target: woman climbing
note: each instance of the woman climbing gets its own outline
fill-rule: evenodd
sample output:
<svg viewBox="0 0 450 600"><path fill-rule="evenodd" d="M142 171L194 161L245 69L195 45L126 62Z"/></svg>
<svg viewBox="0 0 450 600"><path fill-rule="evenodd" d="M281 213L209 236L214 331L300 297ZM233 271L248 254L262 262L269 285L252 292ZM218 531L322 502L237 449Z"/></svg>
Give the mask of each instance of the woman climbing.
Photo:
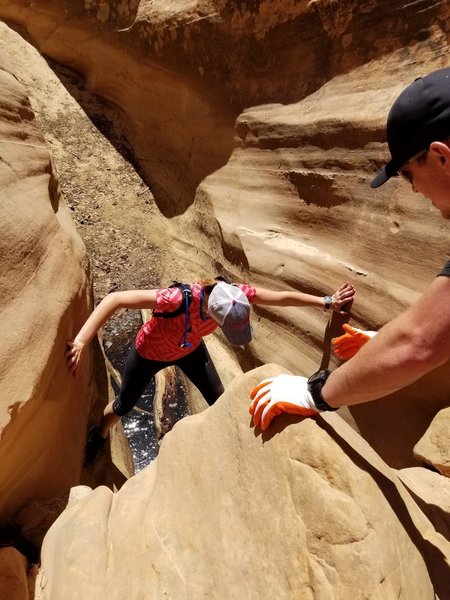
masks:
<svg viewBox="0 0 450 600"><path fill-rule="evenodd" d="M86 451L86 464L92 463L105 442L111 427L135 406L152 377L163 368L174 365L180 368L202 394L209 405L213 404L224 391L220 378L203 341L204 337L220 327L228 341L239 346L248 344L252 337L250 322L250 304L281 306L308 306L333 310L345 315L342 307L353 300L355 292L354 286L346 282L331 296L318 296L296 291L273 291L245 284L231 284L218 276L214 281L206 283L182 284L175 283L170 288L147 290L133 290L110 293L99 303L74 339L68 342L66 361L70 372L75 376L85 348L110 317L120 308L153 309L152 317L141 328L129 352L125 363L120 393L117 399L106 406L100 425L90 430Z"/></svg>

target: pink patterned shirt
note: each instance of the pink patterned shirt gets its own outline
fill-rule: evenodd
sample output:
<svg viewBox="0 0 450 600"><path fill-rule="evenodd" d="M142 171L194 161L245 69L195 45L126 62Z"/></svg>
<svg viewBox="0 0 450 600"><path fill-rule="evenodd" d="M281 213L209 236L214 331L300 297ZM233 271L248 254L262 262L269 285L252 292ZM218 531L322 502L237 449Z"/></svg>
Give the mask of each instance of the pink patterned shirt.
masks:
<svg viewBox="0 0 450 600"><path fill-rule="evenodd" d="M191 330L187 335L187 340L192 345L188 348L181 348L179 344L182 340L185 324L185 313L173 318L164 318L152 316L141 328L136 337L136 349L141 356L147 359L168 362L178 359L192 352L200 345L202 338L216 330L219 325L210 317L203 318L200 310L202 285L196 283L191 285L192 299L189 309L189 326ZM182 291L178 288L167 288L156 291L157 312L173 312L179 307L182 300ZM251 304L256 294L256 288L242 283L239 287L247 297Z"/></svg>

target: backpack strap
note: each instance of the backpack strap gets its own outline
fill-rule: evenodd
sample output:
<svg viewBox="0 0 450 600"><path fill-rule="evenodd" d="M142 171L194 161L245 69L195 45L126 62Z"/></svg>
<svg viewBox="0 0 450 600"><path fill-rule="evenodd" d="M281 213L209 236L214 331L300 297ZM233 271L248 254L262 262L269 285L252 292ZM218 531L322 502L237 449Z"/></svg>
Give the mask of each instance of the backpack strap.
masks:
<svg viewBox="0 0 450 600"><path fill-rule="evenodd" d="M168 288L177 288L181 290L182 296L182 300L178 308L173 311L167 312L160 312L153 309L152 315L156 317L160 317L165 319L177 317L185 313L186 307L189 308L192 301L192 296L191 287L189 284L185 284L174 281Z"/></svg>
<svg viewBox="0 0 450 600"><path fill-rule="evenodd" d="M185 315L185 321L182 339L178 344L181 349L191 348L191 343L187 341L187 335L190 331L189 322L189 308L192 301L192 293L190 284L185 284L174 281L168 288L179 288L182 294L182 300L179 307L173 311L169 312L159 312L154 310L152 314L155 317L160 317L165 319L178 317L184 313Z"/></svg>

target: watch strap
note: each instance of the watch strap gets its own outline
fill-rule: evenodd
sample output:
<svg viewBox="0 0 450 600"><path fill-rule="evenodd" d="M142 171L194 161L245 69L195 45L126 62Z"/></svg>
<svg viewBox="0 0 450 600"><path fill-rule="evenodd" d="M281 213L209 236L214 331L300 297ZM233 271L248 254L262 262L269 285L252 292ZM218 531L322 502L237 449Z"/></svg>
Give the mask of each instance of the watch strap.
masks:
<svg viewBox="0 0 450 600"><path fill-rule="evenodd" d="M322 389L326 381L330 374L330 371L327 369L322 369L310 376L307 382L307 387L318 410L325 411L335 411L339 408L332 407L325 401L322 395Z"/></svg>

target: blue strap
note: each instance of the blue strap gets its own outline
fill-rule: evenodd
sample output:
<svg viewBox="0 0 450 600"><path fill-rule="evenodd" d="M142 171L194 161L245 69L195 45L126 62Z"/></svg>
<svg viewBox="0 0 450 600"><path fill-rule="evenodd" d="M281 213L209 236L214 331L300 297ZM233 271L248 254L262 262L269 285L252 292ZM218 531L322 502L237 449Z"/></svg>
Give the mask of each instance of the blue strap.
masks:
<svg viewBox="0 0 450 600"><path fill-rule="evenodd" d="M188 294L187 290L183 290L182 294L185 302L185 319L183 335L180 345L182 349L190 348L192 346L191 342L187 342L187 336L189 328L189 309Z"/></svg>

